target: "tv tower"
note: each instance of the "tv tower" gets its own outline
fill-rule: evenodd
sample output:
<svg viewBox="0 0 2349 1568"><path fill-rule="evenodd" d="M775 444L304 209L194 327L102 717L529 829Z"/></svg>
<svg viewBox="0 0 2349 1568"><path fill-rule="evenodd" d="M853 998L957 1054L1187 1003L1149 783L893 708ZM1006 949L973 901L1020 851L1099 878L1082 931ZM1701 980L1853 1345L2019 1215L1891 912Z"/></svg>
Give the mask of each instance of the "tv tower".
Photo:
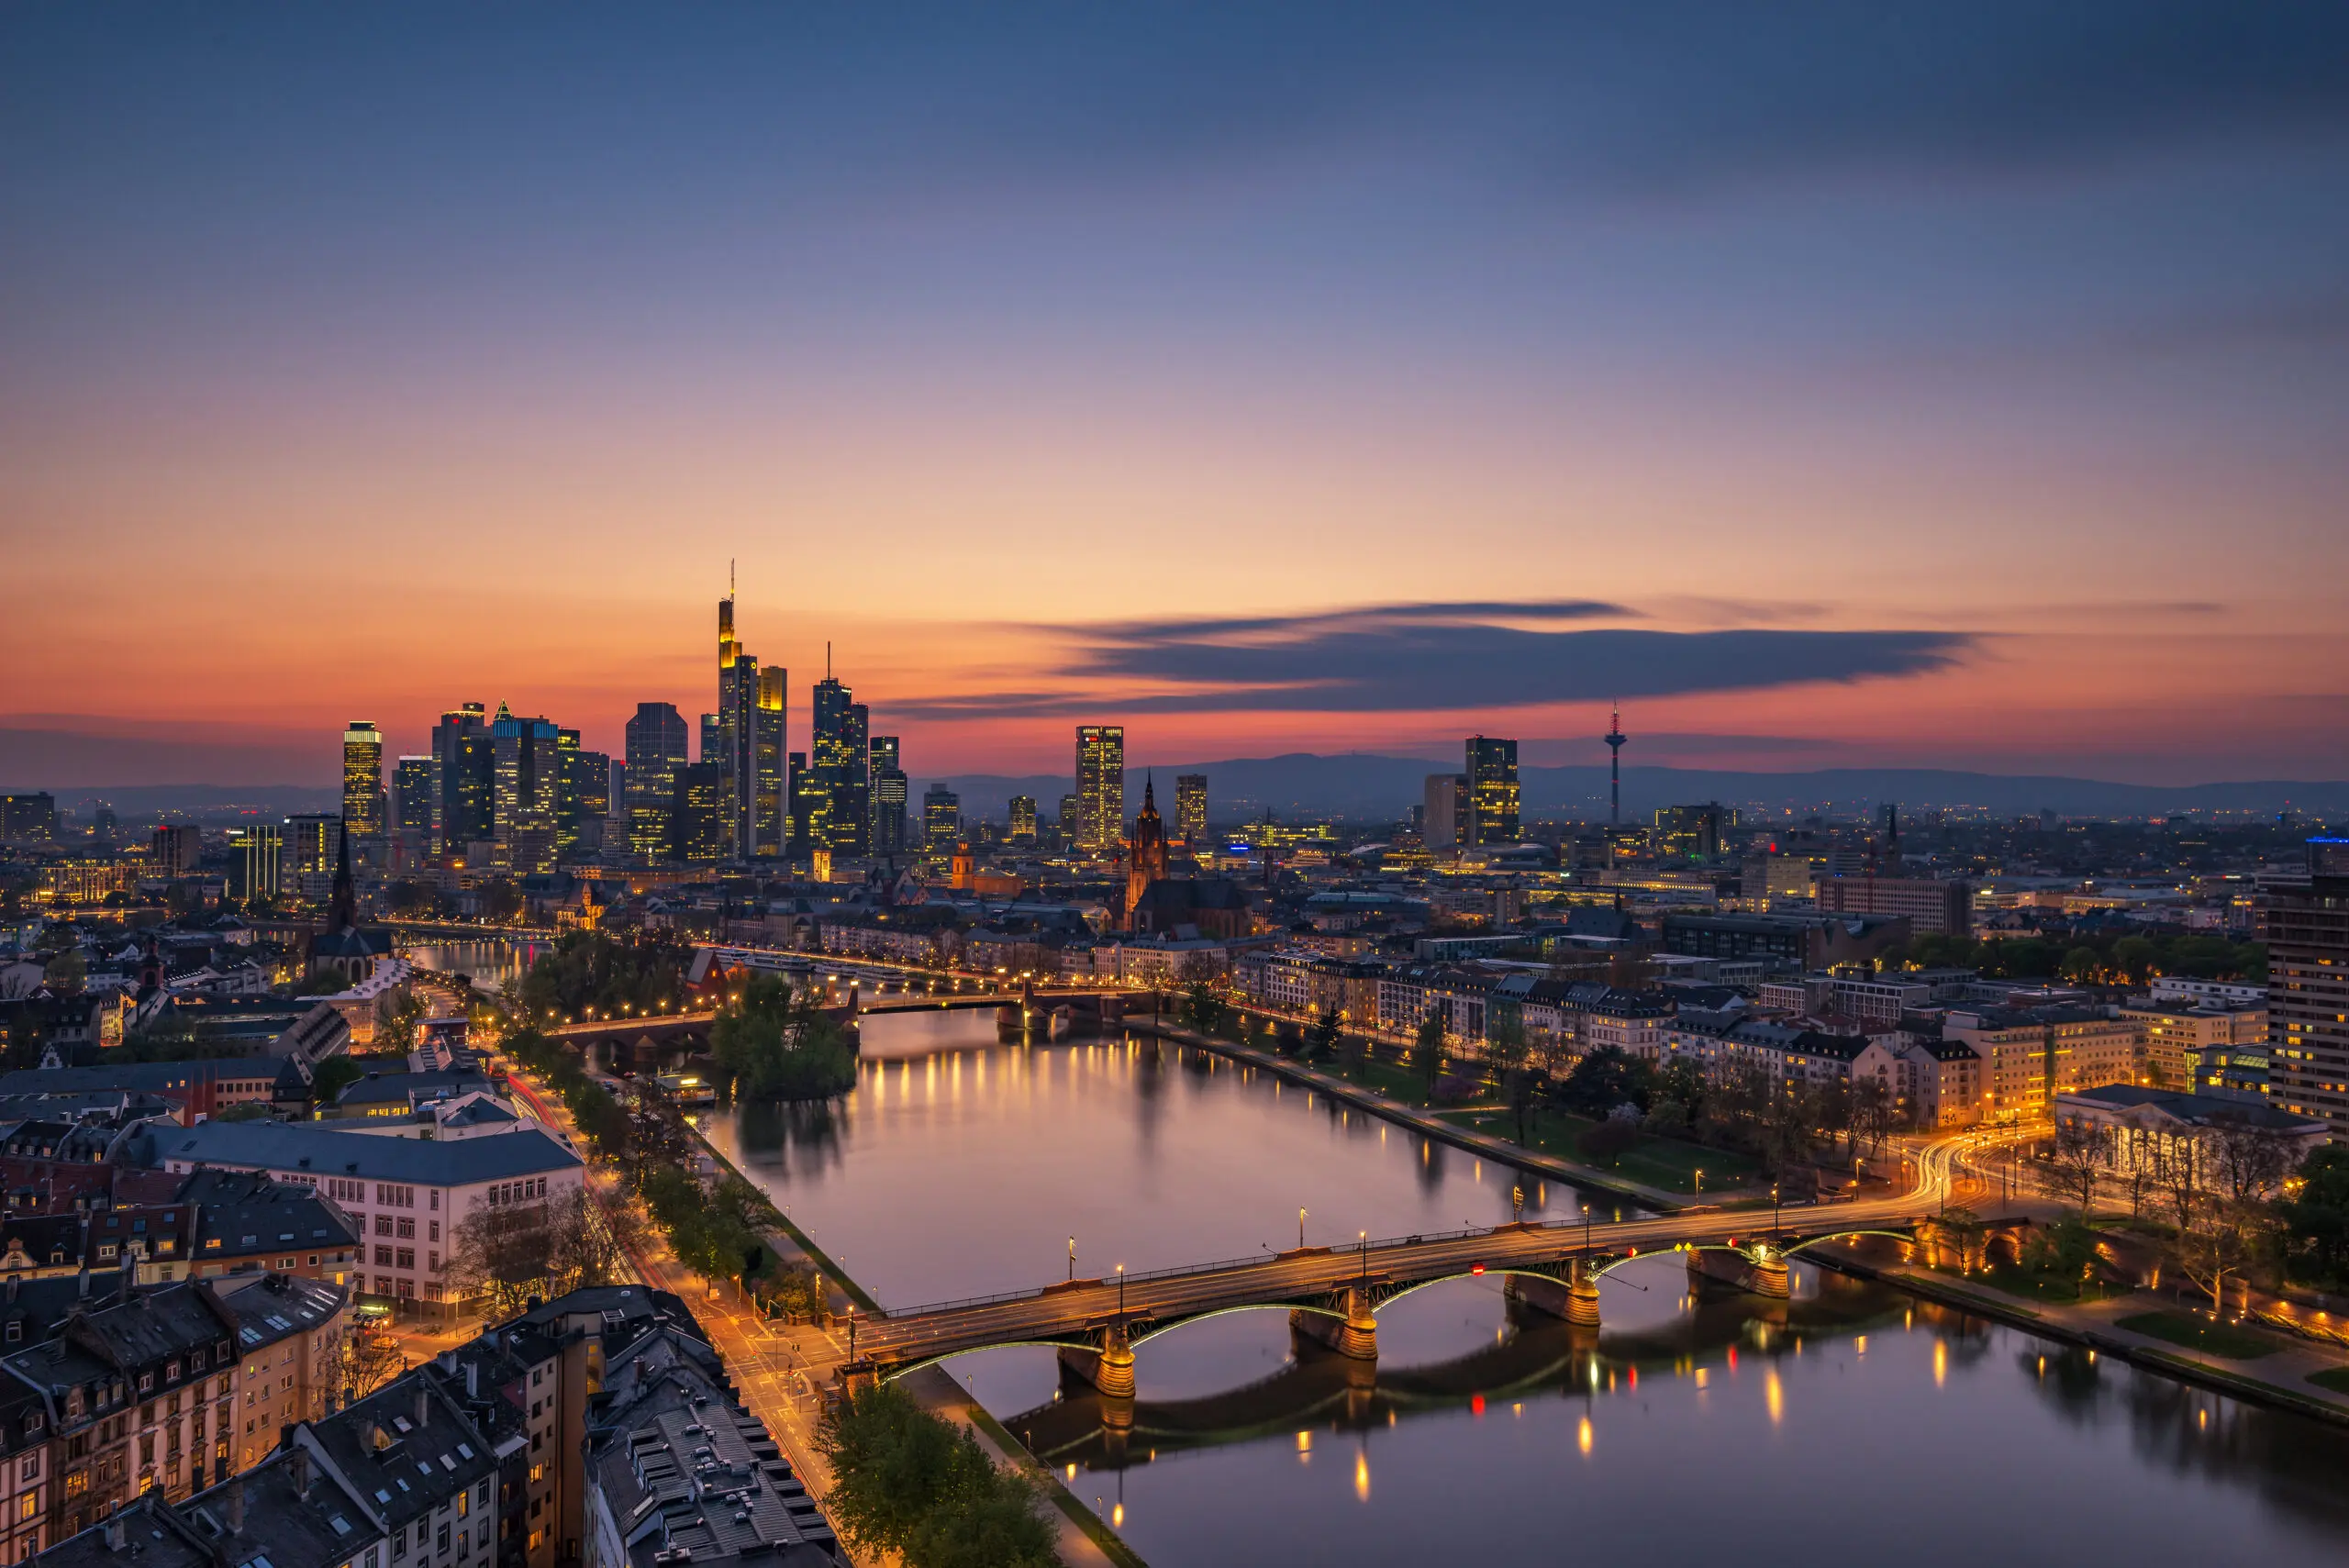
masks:
<svg viewBox="0 0 2349 1568"><path fill-rule="evenodd" d="M1620 729L1619 703L1612 706L1609 731L1602 738L1610 749L1610 825L1620 825L1620 751L1628 738Z"/></svg>

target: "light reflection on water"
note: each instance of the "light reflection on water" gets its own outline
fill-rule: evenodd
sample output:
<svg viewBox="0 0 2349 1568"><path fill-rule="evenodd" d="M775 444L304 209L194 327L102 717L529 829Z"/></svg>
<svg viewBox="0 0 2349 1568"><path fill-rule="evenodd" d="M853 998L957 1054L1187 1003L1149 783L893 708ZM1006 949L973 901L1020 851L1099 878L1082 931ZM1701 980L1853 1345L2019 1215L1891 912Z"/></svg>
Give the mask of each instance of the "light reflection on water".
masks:
<svg viewBox="0 0 2349 1568"><path fill-rule="evenodd" d="M1677 1262L1665 1256L1609 1275L1597 1341L1540 1318L1513 1318L1497 1279L1462 1280L1408 1296L1382 1312L1375 1371L1294 1346L1280 1311L1239 1313L1184 1327L1141 1348L1131 1432L1105 1431L1097 1396L1061 1379L1052 1351L1017 1349L960 1358L952 1370L1108 1512L1155 1568L1265 1562L1395 1563L1620 1551L1644 1561L1842 1562L1886 1550L1920 1564L2254 1562L2281 1568L2339 1561L2349 1529L2343 1436L1806 1267L1796 1272L1797 1300L1758 1313L1750 1297L1692 1299ZM1071 1234L1086 1275L1294 1246L1298 1206L1317 1243L1509 1218L1510 1174L1268 1080L1121 1040L1045 1049L995 1048L987 1013L870 1019L861 1088L829 1107L746 1108L710 1129L866 1287L896 1305L1032 1286L1063 1275ZM1575 1213L1575 1194L1530 1183L1528 1214Z"/></svg>

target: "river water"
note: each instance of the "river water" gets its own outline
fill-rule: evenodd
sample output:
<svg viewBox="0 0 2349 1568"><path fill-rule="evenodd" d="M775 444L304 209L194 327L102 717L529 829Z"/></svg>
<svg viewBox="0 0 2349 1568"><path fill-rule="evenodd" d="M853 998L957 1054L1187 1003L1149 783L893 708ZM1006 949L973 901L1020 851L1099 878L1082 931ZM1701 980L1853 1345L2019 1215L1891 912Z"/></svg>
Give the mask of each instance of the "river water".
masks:
<svg viewBox="0 0 2349 1568"><path fill-rule="evenodd" d="M1141 1348L1132 1431L1105 1431L1090 1392L1061 1383L1050 1351L1006 1350L961 1358L950 1369L1158 1568L1266 1562L1397 1564L1622 1551L1641 1562L1848 1562L1891 1555L1907 1563L2252 1562L2276 1568L2349 1558L2349 1437L1820 1271L1799 1267L1790 1304L1695 1297L1670 1258L1608 1276L1597 1337L1538 1318L1515 1321L1496 1281L1463 1280L1417 1292L1382 1311L1376 1370L1292 1347L1284 1313L1237 1313L1188 1326ZM1082 1276L1233 1257L1297 1244L1299 1207L1313 1245L1531 1218L1579 1215L1584 1194L1513 1173L1230 1063L1142 1039L999 1048L985 1011L868 1018L860 1088L829 1106L743 1107L706 1130L863 1284L891 1307L1033 1286L1066 1276L1071 1237Z"/></svg>
<svg viewBox="0 0 2349 1568"><path fill-rule="evenodd" d="M550 944L544 941L498 938L476 940L447 940L415 942L404 948L402 955L420 968L468 974L478 990L494 994L517 982Z"/></svg>

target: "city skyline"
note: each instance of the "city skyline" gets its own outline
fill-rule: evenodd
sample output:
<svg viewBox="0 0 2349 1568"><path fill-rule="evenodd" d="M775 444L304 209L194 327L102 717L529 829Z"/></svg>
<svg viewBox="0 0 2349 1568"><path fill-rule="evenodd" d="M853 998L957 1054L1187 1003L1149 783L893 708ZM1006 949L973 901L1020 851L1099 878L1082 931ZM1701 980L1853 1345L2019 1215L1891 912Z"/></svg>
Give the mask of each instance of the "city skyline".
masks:
<svg viewBox="0 0 2349 1568"><path fill-rule="evenodd" d="M0 195L19 220L0 357L0 522L13 541L0 775L8 784L328 784L335 754L309 739L365 713L406 755L453 695L494 693L613 753L639 701L707 712L707 609L735 560L766 663L812 670L828 640L914 755L942 772L1041 772L1076 721L1130 726L1138 764L1297 751L1442 756L1465 733L1520 736L1528 764L1600 761L1610 699L1637 711L1642 762L1768 769L1914 764L2160 783L2349 777L2343 353L2349 103L2338 14L2084 6L2058 29L2027 8L1760 17L1636 17L1127 14L1048 22L940 16L919 29L711 8L690 20L599 14L551 57L526 15L453 13L428 30L332 14L139 18L26 6L0 20L8 126ZM193 572L205 591L150 596L88 655L90 541ZM319 586L318 552L363 567L363 584Z"/></svg>

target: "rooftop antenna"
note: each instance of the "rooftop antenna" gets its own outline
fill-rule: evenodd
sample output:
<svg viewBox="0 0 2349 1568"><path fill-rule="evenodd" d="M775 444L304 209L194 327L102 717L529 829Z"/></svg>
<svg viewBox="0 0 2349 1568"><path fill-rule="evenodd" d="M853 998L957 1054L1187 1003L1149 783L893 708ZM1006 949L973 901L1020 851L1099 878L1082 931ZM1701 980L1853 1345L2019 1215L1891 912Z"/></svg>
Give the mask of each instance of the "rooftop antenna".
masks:
<svg viewBox="0 0 2349 1568"><path fill-rule="evenodd" d="M827 681L832 678L832 642L828 639L827 643Z"/></svg>
<svg viewBox="0 0 2349 1568"><path fill-rule="evenodd" d="M729 557L729 596L732 597L735 594L736 562L733 559Z"/></svg>

